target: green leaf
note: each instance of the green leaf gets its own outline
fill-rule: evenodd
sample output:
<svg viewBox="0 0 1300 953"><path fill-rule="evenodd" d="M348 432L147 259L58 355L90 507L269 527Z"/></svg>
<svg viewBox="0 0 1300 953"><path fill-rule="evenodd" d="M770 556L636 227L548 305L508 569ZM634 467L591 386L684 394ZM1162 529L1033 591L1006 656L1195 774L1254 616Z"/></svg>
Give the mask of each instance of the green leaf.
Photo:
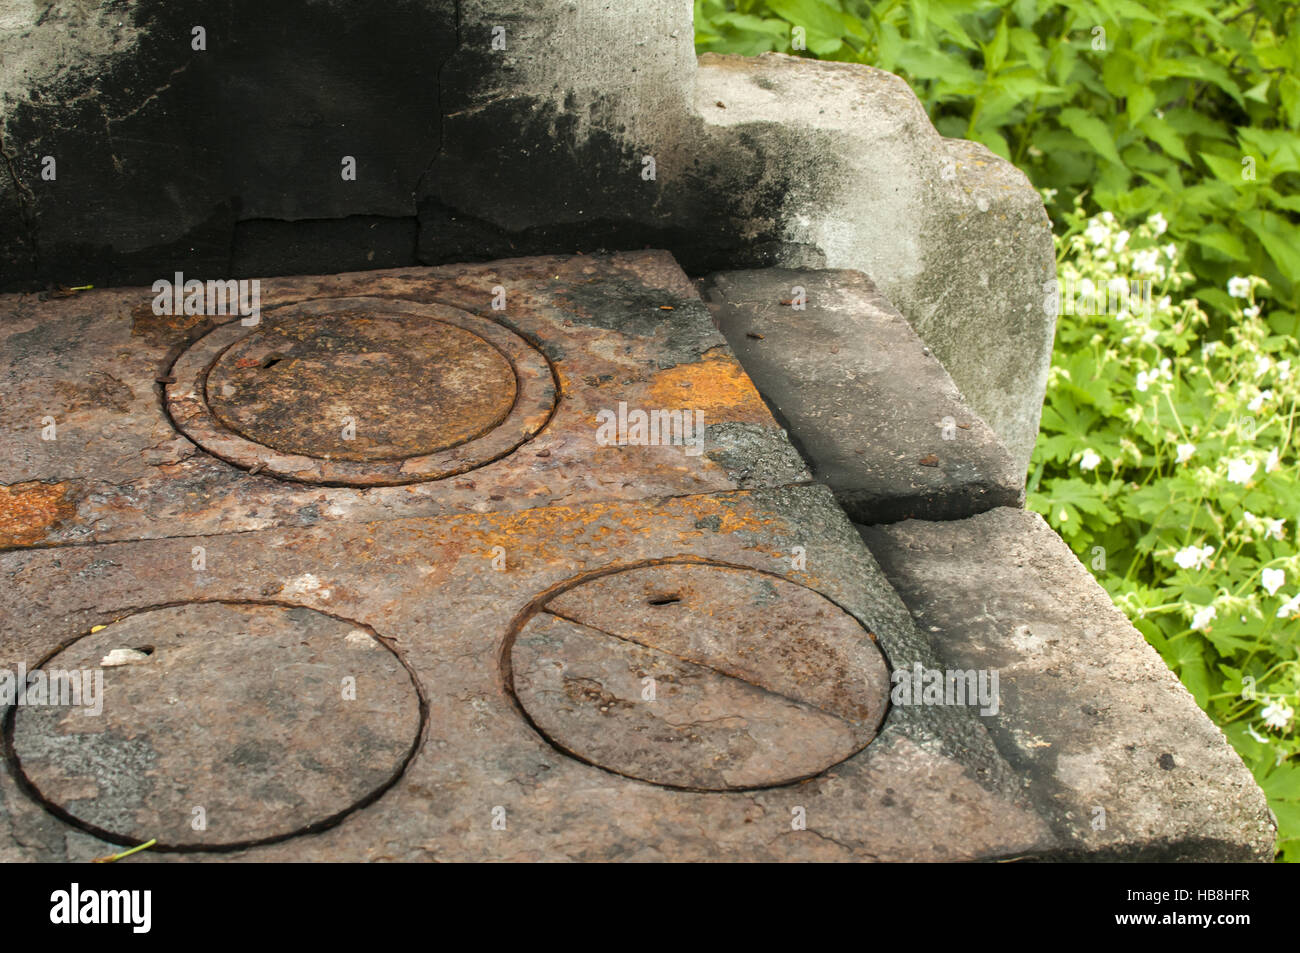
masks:
<svg viewBox="0 0 1300 953"><path fill-rule="evenodd" d="M1296 242L1296 227L1277 214L1265 211L1253 210L1241 216L1242 223L1255 234L1283 275L1290 281L1295 282L1300 281L1300 247Z"/></svg>
<svg viewBox="0 0 1300 953"><path fill-rule="evenodd" d="M1123 162L1115 147L1114 140L1107 125L1095 115L1091 115L1076 107L1069 107L1061 110L1060 121L1073 134L1091 145L1100 156L1117 165L1123 166Z"/></svg>
<svg viewBox="0 0 1300 953"><path fill-rule="evenodd" d="M1142 132L1149 138L1154 141L1168 154L1190 165L1193 160L1183 144L1183 137L1179 135L1172 125L1151 115L1147 115L1141 119L1138 125Z"/></svg>
<svg viewBox="0 0 1300 953"><path fill-rule="evenodd" d="M1082 512L1098 518L1104 525L1116 522L1120 516L1097 485L1073 478L1053 480L1044 484L1042 494L1050 506L1070 505Z"/></svg>
<svg viewBox="0 0 1300 953"><path fill-rule="evenodd" d="M1242 176L1243 166L1238 160L1208 153L1202 152L1201 157L1219 181L1238 186L1245 182Z"/></svg>
<svg viewBox="0 0 1300 953"><path fill-rule="evenodd" d="M1270 800L1281 799L1300 802L1300 765L1293 763L1280 764L1260 782L1261 786Z"/></svg>
<svg viewBox="0 0 1300 953"><path fill-rule="evenodd" d="M768 0L767 5L772 11L792 24L804 27L809 36L810 46L814 33L823 38L841 39L847 32L844 14L836 8L819 0Z"/></svg>
<svg viewBox="0 0 1300 953"><path fill-rule="evenodd" d="M992 41L983 48L986 72L991 75L998 72L1005 60L1009 42L1007 20L1005 14L999 21Z"/></svg>
<svg viewBox="0 0 1300 953"><path fill-rule="evenodd" d="M1244 262L1249 260L1250 256L1245 245L1237 235L1221 225L1215 225L1192 235L1192 240L1201 246L1213 249L1232 260Z"/></svg>
<svg viewBox="0 0 1300 953"><path fill-rule="evenodd" d="M1287 130L1244 127L1239 130L1239 138L1246 144L1263 155L1267 164L1270 176L1286 172L1300 171L1300 135Z"/></svg>
<svg viewBox="0 0 1300 953"><path fill-rule="evenodd" d="M1244 98L1253 100L1268 105L1268 99L1267 93L1270 86L1270 80L1267 78L1253 86L1243 94Z"/></svg>

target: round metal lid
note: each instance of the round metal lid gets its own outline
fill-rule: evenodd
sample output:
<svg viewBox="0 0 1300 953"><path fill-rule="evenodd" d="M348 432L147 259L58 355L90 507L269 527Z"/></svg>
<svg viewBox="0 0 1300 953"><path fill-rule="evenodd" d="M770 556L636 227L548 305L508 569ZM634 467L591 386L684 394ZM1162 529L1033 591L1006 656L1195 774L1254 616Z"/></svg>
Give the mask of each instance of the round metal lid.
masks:
<svg viewBox="0 0 1300 953"><path fill-rule="evenodd" d="M399 777L416 747L421 728L421 698L405 665L369 628L306 608L281 605L206 602L143 610L75 640L40 666L47 679L55 673L102 673L102 711L86 705L15 706L5 726L20 773L47 808L84 829L120 844L158 840L158 850L211 850L262 843L328 827L379 795Z"/></svg>
<svg viewBox="0 0 1300 953"><path fill-rule="evenodd" d="M167 411L178 428L211 454L238 466L297 481L351 485L391 485L439 479L472 469L508 454L543 428L555 408L556 382L545 357L523 338L489 319L443 305L374 298L347 298L304 301L265 313L258 327L245 327L237 320L214 329L180 353L165 392Z"/></svg>
<svg viewBox="0 0 1300 953"><path fill-rule="evenodd" d="M889 669L872 636L858 621L820 594L777 576L741 568L689 563L671 563L634 568L586 579L550 598L524 622L507 650L508 683L529 720L552 744L572 756L615 773L671 787L717 791L774 786L813 776L855 754L874 738L887 710Z"/></svg>
<svg viewBox="0 0 1300 953"><path fill-rule="evenodd" d="M500 424L515 403L516 381L510 362L486 340L457 326L409 315L388 315L351 310L281 322L235 343L217 358L206 379L207 404L220 423L252 441L284 453L353 461L402 459L446 449L479 436Z"/></svg>

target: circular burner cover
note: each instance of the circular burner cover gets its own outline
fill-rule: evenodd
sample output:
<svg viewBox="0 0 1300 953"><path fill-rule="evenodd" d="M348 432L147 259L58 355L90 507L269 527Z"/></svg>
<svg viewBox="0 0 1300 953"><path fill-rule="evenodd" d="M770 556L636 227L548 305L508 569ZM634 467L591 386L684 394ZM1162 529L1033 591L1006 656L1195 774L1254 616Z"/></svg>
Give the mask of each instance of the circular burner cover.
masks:
<svg viewBox="0 0 1300 953"><path fill-rule="evenodd" d="M630 569L587 579L551 598L525 622L509 648L509 683L532 724L560 750L613 772L666 786L700 790L731 790L774 786L816 775L864 748L875 736L887 710L889 670L871 635L852 617L820 594L779 577L747 569L675 562Z"/></svg>
<svg viewBox="0 0 1300 953"><path fill-rule="evenodd" d="M165 391L166 410L178 429L213 455L241 467L297 481L360 486L404 484L438 479L464 472L507 455L543 428L554 410L558 388L546 358L523 338L493 321L444 305L362 297L303 301L265 313L258 327L246 327L238 320L219 326L192 344L177 358Z"/></svg>
<svg viewBox="0 0 1300 953"><path fill-rule="evenodd" d="M20 770L45 804L75 824L120 844L158 840L158 849L210 849L264 842L330 826L351 810L372 800L398 778L415 749L421 726L420 698L407 668L368 628L303 607L212 602L143 610L76 640L42 664L44 672L103 672L102 713L83 706L17 706L6 726Z"/></svg>
<svg viewBox="0 0 1300 953"><path fill-rule="evenodd" d="M445 449L479 436L501 423L515 402L516 384L512 366L500 352L481 337L454 325L403 314L387 315L352 310L278 323L233 345L219 357L207 376L206 402L221 423L250 440L285 453L354 461L402 459Z"/></svg>

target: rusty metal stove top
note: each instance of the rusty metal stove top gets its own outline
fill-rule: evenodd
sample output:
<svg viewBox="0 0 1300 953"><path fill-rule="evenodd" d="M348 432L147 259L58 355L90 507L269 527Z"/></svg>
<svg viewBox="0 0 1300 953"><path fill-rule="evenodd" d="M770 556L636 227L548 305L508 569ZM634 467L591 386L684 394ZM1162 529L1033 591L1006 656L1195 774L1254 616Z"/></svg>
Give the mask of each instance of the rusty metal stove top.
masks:
<svg viewBox="0 0 1300 953"><path fill-rule="evenodd" d="M690 283L665 252L546 258L329 276L264 279L261 284L262 325L250 328L237 318L155 314L149 289L104 290L40 302L33 296L0 297L0 528L0 548L221 533L341 518L371 520L668 496L801 482L808 472L716 329ZM698 410L705 425L703 452L691 456L681 446L609 444L598 440L598 415L628 411ZM43 439L47 419L55 425L56 439Z"/></svg>
<svg viewBox="0 0 1300 953"><path fill-rule="evenodd" d="M261 859L812 859L956 859L1014 855L1044 842L1047 830L970 710L889 708L890 666L932 665L928 647L827 489L816 487L684 276L667 255L647 252L264 281L260 324L155 315L140 288L58 299L0 298L0 417L0 667L102 673L102 710L13 705L3 719L8 772L0 778L0 824L23 859L77 859L153 838L155 852L135 856ZM702 447L632 439L625 422L651 410L700 414Z"/></svg>

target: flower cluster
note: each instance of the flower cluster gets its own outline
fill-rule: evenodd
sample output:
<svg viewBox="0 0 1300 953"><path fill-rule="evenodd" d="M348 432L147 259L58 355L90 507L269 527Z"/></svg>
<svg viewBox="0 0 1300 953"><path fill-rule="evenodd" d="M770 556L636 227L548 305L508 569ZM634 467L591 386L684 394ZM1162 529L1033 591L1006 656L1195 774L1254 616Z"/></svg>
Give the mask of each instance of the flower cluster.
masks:
<svg viewBox="0 0 1300 953"><path fill-rule="evenodd" d="M1296 538L1300 499L1296 478L1300 438L1300 377L1291 370L1300 359L1300 318L1271 308L1271 288L1255 275L1235 276L1215 292L1198 291L1162 214L1126 225L1108 211L1088 218L1077 201L1058 240L1060 285L1088 289L1150 281L1151 292L1140 308L1074 309L1059 316L1056 350L1030 482L1029 500L1085 559L1100 546L1107 555L1096 577L1262 776L1300 753L1300 559Z"/></svg>

